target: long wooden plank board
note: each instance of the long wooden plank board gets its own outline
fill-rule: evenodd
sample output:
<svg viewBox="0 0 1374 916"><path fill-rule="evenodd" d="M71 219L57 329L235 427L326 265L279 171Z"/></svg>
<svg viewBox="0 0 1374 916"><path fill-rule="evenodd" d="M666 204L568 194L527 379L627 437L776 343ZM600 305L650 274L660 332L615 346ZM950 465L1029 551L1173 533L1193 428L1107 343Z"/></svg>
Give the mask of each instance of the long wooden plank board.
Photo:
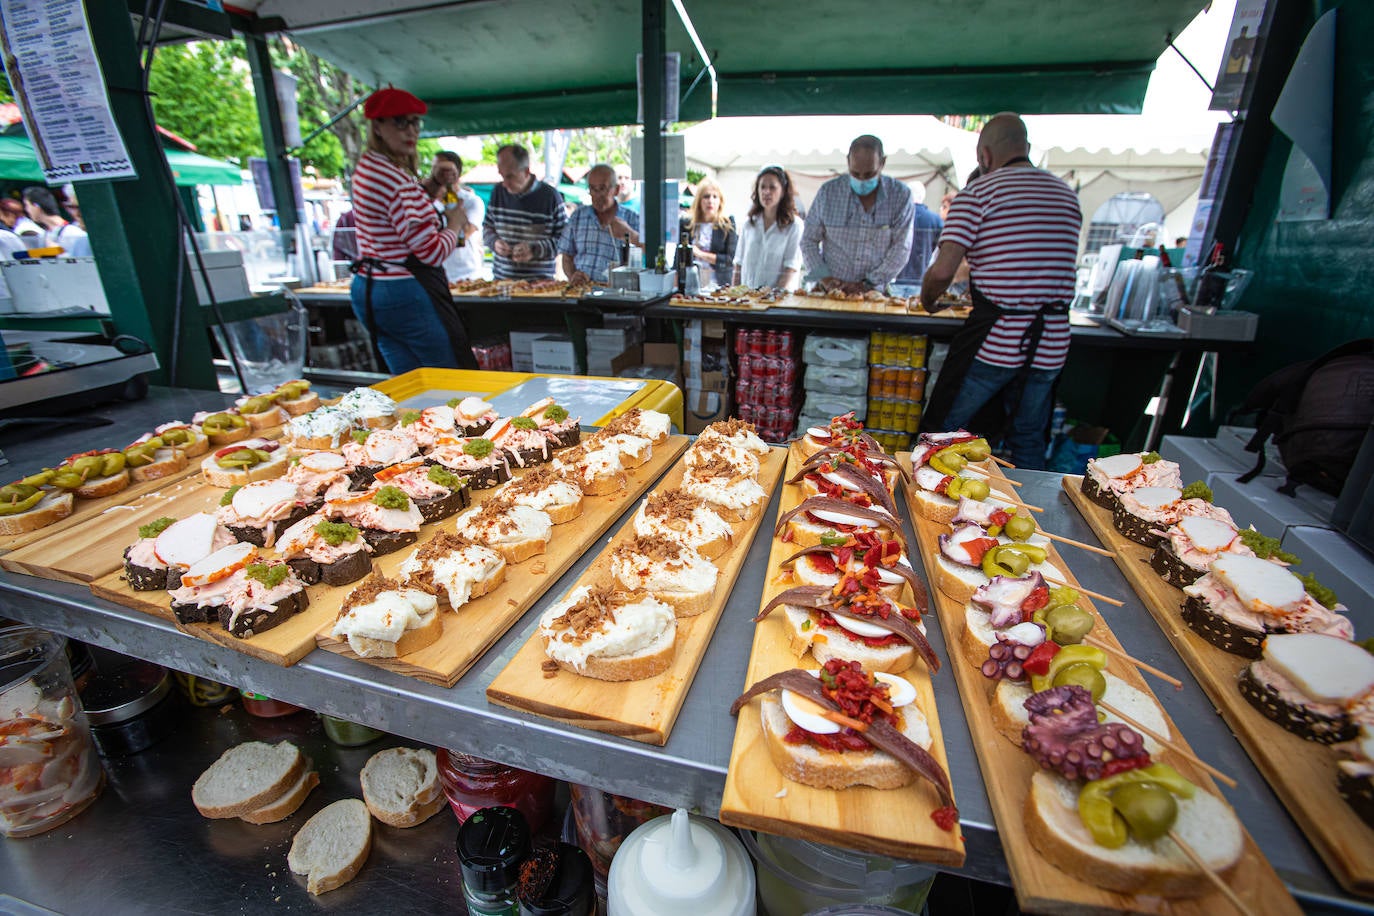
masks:
<svg viewBox="0 0 1374 916"><path fill-rule="evenodd" d="M1030 912L1056 914L1131 912L1205 916L1234 910L1219 891L1195 898L1166 898L1126 895L1104 890L1072 877L1049 864L1025 837L1023 813L1032 776L1039 767L1029 755L1000 734L991 716L991 694L995 686L961 650L951 649L951 660L1010 873L1021 909ZM1247 831L1243 855L1227 882L1254 913L1297 913L1301 911ZM948 644L958 647L964 624L964 605L932 587L931 602L938 615ZM924 567L932 569L938 553L937 536L950 530L948 526L920 517L910 492L908 498ZM1165 752L1164 759L1201 789L1222 798L1211 778L1179 755ZM1084 595L1079 605L1096 617L1093 637L1118 650L1122 647L1097 609ZM1136 668L1111 659L1110 673L1153 697L1153 692ZM1066 573L1066 582L1078 584L1060 555L1050 547L1050 562ZM1161 705L1173 741L1183 748L1188 746ZM899 457L909 469L909 453ZM991 468L993 476L1002 476L999 469Z"/></svg>
<svg viewBox="0 0 1374 916"><path fill-rule="evenodd" d="M1093 503L1081 490L1081 476L1065 476L1062 487L1103 544L1113 550L1117 565L1282 801L1340 884L1351 893L1374 896L1374 829L1367 825L1337 793L1336 755L1328 748L1297 736L1265 717L1240 694L1236 680L1250 661L1215 647L1185 624L1180 613L1185 596L1148 566L1152 550L1127 539L1114 529L1110 511Z"/></svg>
<svg viewBox="0 0 1374 916"><path fill-rule="evenodd" d="M542 639L536 631L486 689L489 702L533 713L565 723L661 746L667 741L757 531L763 521L763 513L735 525L731 549L715 560L719 574L711 605L702 614L677 620L675 657L669 669L658 676L637 681L611 683L561 670L550 679L541 668L546 659ZM630 518L573 587L611 581L610 566L613 549L634 537L633 522ZM785 449L775 448L762 460L758 480L770 497L787 461ZM657 489L670 489L681 484L684 468L680 462L663 480Z"/></svg>
<svg viewBox="0 0 1374 916"><path fill-rule="evenodd" d="M785 779L772 761L763 736L758 703L748 703L739 714L719 816L722 823L908 859L916 859L956 867L963 864L966 849L960 832L940 829L929 815L942 805L935 788L921 779L901 789L883 790L857 786L838 791L815 788ZM781 613L774 613L757 624L748 669L740 690L768 676L793 667L816 667L813 658L798 659L791 649ZM928 720L932 741L929 751L948 773L949 765L929 673L920 660L902 675L916 687L919 707ZM778 573L779 564L797 548L774 537L769 558L768 574L759 607L792 584ZM780 515L798 504L803 498L800 484L786 484L780 502ZM793 449L786 478L794 477L801 456Z"/></svg>
<svg viewBox="0 0 1374 916"><path fill-rule="evenodd" d="M344 596L352 586L330 587L318 585L308 587L311 603L306 610L277 627L245 639L236 638L215 624L177 624L182 631L284 667L296 663L317 646L316 634L334 621ZM600 528L593 535L585 531L551 542L552 549L560 551L557 561L546 554L544 558L549 583L607 528L624 507L624 502L589 500L582 527L597 527L593 519L600 519ZM91 589L98 596L164 619L172 619L165 592L134 592L125 581L121 568L92 582ZM643 474L631 483L641 491L687 446L685 437L677 437L656 448L654 458L642 468ZM515 600L511 613L518 618L515 607L527 608L547 586L545 577L531 576L527 586L538 591L526 596L505 584L499 592L503 600ZM201 484L201 502L188 511L194 511L216 505L224 490ZM452 531L452 520L422 526L418 546L440 529ZM376 564L392 571L409 552L410 548L377 559ZM136 535L131 527L117 540L126 547ZM494 491L486 490L474 492L473 503L479 503ZM534 568L533 560L524 565ZM452 676L455 682L460 673Z"/></svg>
<svg viewBox="0 0 1374 916"><path fill-rule="evenodd" d="M585 497L583 512L577 519L555 527L546 552L507 569L505 580L497 589L453 612L442 613L443 635L429 647L399 658L364 658L360 661L450 688L484 654L611 525L634 500L685 450L688 440L679 435L654 448L652 458L643 465L628 472L629 483L624 491L604 496ZM322 649L357 659L346 642L329 635L343 601L354 585L326 590L318 599L326 616L314 639ZM400 564L428 538L423 536L418 544L378 559L373 567L396 579ZM452 532L453 520L446 520L426 528ZM484 498L496 490L487 490L474 495Z"/></svg>

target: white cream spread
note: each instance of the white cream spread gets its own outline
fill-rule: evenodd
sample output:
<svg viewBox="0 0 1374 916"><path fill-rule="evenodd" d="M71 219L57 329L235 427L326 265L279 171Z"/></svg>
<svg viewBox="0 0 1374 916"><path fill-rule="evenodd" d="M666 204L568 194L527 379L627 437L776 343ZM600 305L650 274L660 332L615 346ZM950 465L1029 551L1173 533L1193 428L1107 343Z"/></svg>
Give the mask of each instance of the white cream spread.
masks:
<svg viewBox="0 0 1374 916"><path fill-rule="evenodd" d="M444 588L451 607L456 610L466 604L471 598L474 587L477 583L488 579L507 564L499 553L489 548L475 544L464 546L430 563L429 571L434 584ZM417 550L399 566L399 575L408 580L423 570L424 562L419 559Z"/></svg>
<svg viewBox="0 0 1374 916"><path fill-rule="evenodd" d="M394 643L408 630L421 628L429 623L431 616L437 612L437 598L416 588L382 592L367 603L351 607L338 618L330 634L336 638L346 638L355 653L362 655L368 648L358 640L369 639Z"/></svg>
<svg viewBox="0 0 1374 916"><path fill-rule="evenodd" d="M577 670L584 669L590 657L609 658L633 655L652 645L667 632L675 632L675 617L671 607L651 597L645 596L634 602L615 606L612 611L612 619L602 619L599 626L590 632L574 633L571 629L556 626L559 619L574 605L586 597L589 589L585 586L574 590L541 615L540 632L546 641L545 651L549 657L567 664Z"/></svg>

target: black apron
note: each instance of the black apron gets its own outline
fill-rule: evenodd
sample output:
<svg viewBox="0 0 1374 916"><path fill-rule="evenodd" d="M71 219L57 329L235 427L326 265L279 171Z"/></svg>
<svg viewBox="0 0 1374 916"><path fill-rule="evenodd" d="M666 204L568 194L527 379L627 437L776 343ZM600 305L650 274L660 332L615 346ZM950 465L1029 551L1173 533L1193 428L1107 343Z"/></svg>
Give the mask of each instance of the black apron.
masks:
<svg viewBox="0 0 1374 916"><path fill-rule="evenodd" d="M922 416L920 432L944 432L944 421L979 351L1002 314L1023 314L1025 310L1004 309L982 294L974 284L969 283L973 307L964 325L952 340L944 363ZM1068 302L1056 301L1039 306L1021 341L1020 349L1026 360L1011 384L1011 403L1019 404L1020 390L1033 367L1034 358L1044 331L1046 316L1068 314ZM969 427L989 437L996 437L1004 426L1007 416L1003 398L992 397L969 422Z"/></svg>
<svg viewBox="0 0 1374 916"><path fill-rule="evenodd" d="M449 340L458 369L479 369L466 330L449 288L446 275L442 267L424 264L412 252L400 263L374 258L359 258L350 265L350 271L365 277L365 324L371 339L373 352L379 366L387 366L378 346L379 335L387 333L384 328L379 327L375 319L372 295L375 269L389 267L403 267L417 280L431 300L435 313Z"/></svg>

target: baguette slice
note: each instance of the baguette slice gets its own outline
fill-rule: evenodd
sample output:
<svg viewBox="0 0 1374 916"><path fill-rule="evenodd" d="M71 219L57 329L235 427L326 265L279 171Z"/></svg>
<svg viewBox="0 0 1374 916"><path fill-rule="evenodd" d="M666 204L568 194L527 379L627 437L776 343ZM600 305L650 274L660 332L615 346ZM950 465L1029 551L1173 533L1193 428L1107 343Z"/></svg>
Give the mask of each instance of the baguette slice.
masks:
<svg viewBox="0 0 1374 916"><path fill-rule="evenodd" d="M650 644L639 651L629 655L609 657L589 657L581 670L568 663L555 659L559 667L576 674L600 680L618 682L640 680L661 674L671 666L674 657L676 632L674 628L669 628Z"/></svg>
<svg viewBox="0 0 1374 916"><path fill-rule="evenodd" d="M1159 705L1150 695L1139 690L1112 674L1104 672L1106 688L1101 701L1124 714L1157 734L1169 737L1171 731ZM1018 747L1022 747L1022 733L1030 718L1023 703L1032 695L1029 685L1003 679L998 681L992 697L991 716L994 725L1000 733ZM1157 741L1142 732L1145 749L1152 755L1160 753L1162 749ZM1117 713L1104 711L1106 722L1125 722Z"/></svg>
<svg viewBox="0 0 1374 916"><path fill-rule="evenodd" d="M421 626L406 630L396 642L368 637L354 636L348 641L351 648L361 657L396 658L424 649L438 641L443 632L443 623L440 610L436 609L424 618Z"/></svg>
<svg viewBox="0 0 1374 916"><path fill-rule="evenodd" d="M433 751L426 749L392 748L373 755L361 771L360 778L364 800L370 813L379 820L393 827L404 828L418 825L441 809L444 800L439 785L436 757Z"/></svg>
<svg viewBox="0 0 1374 916"><path fill-rule="evenodd" d="M1033 775L1025 806L1026 834L1034 848L1051 864L1089 884L1127 894L1145 894L1166 897L1198 896L1211 890L1212 884L1171 839L1165 837L1148 844L1132 839L1117 850L1096 845L1077 812L1078 785L1041 770ZM1209 868L1223 877L1236 865L1243 851L1243 833L1233 810L1214 795L1199 786L1192 799L1178 799L1178 816L1173 830L1200 855Z"/></svg>
<svg viewBox="0 0 1374 916"><path fill-rule="evenodd" d="M901 673L912 667L917 657L916 650L904 641L886 646L871 646L856 638L850 638L842 628L820 628L808 609L788 605L783 608L791 650L800 658L809 650L817 663L823 665L830 660L858 661L866 670L893 673Z"/></svg>
<svg viewBox="0 0 1374 916"><path fill-rule="evenodd" d="M279 448L271 454L269 460L248 468L238 468L230 469L221 467L217 464L213 452L201 461L202 474L207 482L213 486L227 488L238 485L278 478L284 475L289 466L288 449Z"/></svg>
<svg viewBox="0 0 1374 916"><path fill-rule="evenodd" d="M317 772L312 769L306 769L297 782L280 798L260 808L241 816L242 820L255 825L274 823L284 819L295 812L313 789L319 785L320 780Z"/></svg>
<svg viewBox="0 0 1374 916"><path fill-rule="evenodd" d="M128 487L133 471L122 469L115 474L86 480L72 492L77 496L84 499L93 499L111 495ZM135 476L133 479L142 479Z"/></svg>
<svg viewBox="0 0 1374 916"><path fill-rule="evenodd" d="M69 492L47 492L35 506L23 512L10 515L0 515L0 536L9 536L27 533L41 528L67 517L72 513L74 505L74 495Z"/></svg>
<svg viewBox="0 0 1374 916"><path fill-rule="evenodd" d="M306 766L306 759L296 746L284 741L275 745L254 741L237 745L224 752L196 781L192 789L192 800L202 815L208 818L231 818L248 814L281 798L300 778Z"/></svg>
<svg viewBox="0 0 1374 916"><path fill-rule="evenodd" d="M776 695L763 697L760 709L762 725L769 754L786 779L819 788L838 789L861 785L882 789L900 788L915 780L915 774L891 755L877 749L839 752L827 751L808 744L789 744L784 739L793 726ZM928 749L932 743L927 720L915 703L902 708L903 733L920 747Z"/></svg>
<svg viewBox="0 0 1374 916"><path fill-rule="evenodd" d="M307 391L302 397L291 400L279 400L277 405L292 417L299 416L309 412L320 406L321 401L319 395L312 391Z"/></svg>
<svg viewBox="0 0 1374 916"><path fill-rule="evenodd" d="M364 802L358 799L342 799L331 804L312 816L294 837L288 855L288 865L294 873L307 875L307 889L314 896L340 887L355 876L367 859L372 844L372 819Z"/></svg>
<svg viewBox="0 0 1374 916"><path fill-rule="evenodd" d="M240 414L248 423L250 428L255 432L281 425L290 418L283 409L275 405L265 411L249 414Z"/></svg>
<svg viewBox="0 0 1374 916"><path fill-rule="evenodd" d="M157 449L154 453L154 460L149 464L129 469L128 474L135 481L142 481L162 479L186 468L188 464L188 455L182 449L171 447Z"/></svg>

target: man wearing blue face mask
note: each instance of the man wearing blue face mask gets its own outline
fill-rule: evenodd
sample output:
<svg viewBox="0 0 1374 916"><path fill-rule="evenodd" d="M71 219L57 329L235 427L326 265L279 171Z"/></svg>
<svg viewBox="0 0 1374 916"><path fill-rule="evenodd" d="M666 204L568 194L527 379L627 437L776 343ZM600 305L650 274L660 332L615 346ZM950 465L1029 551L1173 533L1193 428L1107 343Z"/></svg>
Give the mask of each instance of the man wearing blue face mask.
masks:
<svg viewBox="0 0 1374 916"><path fill-rule="evenodd" d="M884 289L907 263L911 245L914 205L910 190L900 182L881 174L886 159L880 139L864 134L852 141L847 158L848 175L835 177L821 186L807 215L801 248L808 275L827 291L839 290L853 294Z"/></svg>

